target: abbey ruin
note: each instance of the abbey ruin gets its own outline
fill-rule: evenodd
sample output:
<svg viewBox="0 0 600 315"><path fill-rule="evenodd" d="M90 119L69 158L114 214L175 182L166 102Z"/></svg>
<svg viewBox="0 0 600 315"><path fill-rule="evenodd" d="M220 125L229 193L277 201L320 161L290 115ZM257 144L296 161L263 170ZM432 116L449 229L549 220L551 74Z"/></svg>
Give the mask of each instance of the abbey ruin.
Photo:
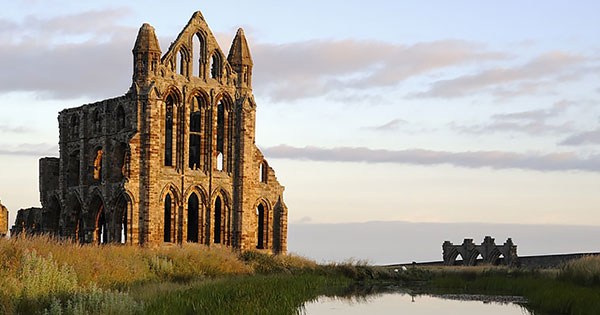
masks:
<svg viewBox="0 0 600 315"><path fill-rule="evenodd" d="M194 242L205 244L220 244L238 249L266 249L275 253L287 251L287 208L283 200L284 187L280 185L273 170L255 144L255 119L257 106L252 93L252 73L253 63L243 29L238 30L227 56L222 51L200 12L196 12L163 56L153 27L148 24L141 25L133 50L133 82L126 95L60 111L58 118L60 158L42 158L39 162L39 185L42 208L21 209L11 233L47 233L85 243L99 243L116 242L134 244L148 244Z"/></svg>

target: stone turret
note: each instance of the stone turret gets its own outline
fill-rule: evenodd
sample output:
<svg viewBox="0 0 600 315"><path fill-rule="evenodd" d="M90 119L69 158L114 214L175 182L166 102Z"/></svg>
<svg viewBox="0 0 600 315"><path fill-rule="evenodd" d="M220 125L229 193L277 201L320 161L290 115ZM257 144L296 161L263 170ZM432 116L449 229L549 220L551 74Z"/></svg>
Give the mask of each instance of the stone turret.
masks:
<svg viewBox="0 0 600 315"><path fill-rule="evenodd" d="M233 41L229 51L228 60L229 63L238 74L237 87L252 89L251 80L252 82L252 71L253 63L249 48L245 37L243 29L239 28Z"/></svg>
<svg viewBox="0 0 600 315"><path fill-rule="evenodd" d="M6 207L2 205L1 200L0 203L0 238L2 238L6 237L8 230L8 211Z"/></svg>
<svg viewBox="0 0 600 315"><path fill-rule="evenodd" d="M155 75L160 61L161 53L160 47L154 29L151 25L144 23L139 30L133 50L134 64L133 81L138 82L143 81L149 77Z"/></svg>

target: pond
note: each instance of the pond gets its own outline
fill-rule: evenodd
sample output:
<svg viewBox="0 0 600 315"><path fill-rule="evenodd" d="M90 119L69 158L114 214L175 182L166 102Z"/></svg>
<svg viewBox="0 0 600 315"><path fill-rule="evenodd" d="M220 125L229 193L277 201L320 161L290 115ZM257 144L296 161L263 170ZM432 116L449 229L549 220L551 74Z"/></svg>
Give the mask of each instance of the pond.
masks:
<svg viewBox="0 0 600 315"><path fill-rule="evenodd" d="M523 306L525 300L519 297L484 296L480 295L412 295L402 290L388 291L389 292L355 296L337 296L329 297L323 296L314 301L308 302L300 309L300 314L312 315L327 314L406 314L417 315L450 314L473 315L477 314L496 315L530 315L534 314Z"/></svg>

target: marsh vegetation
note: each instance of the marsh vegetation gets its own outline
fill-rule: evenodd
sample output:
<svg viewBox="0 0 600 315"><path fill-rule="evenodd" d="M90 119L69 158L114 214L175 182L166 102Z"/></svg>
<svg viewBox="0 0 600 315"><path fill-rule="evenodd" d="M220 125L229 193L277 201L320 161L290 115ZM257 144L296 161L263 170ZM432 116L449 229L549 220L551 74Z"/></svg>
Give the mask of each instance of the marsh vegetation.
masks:
<svg viewBox="0 0 600 315"><path fill-rule="evenodd" d="M299 312L303 304L320 296L346 296L367 295L374 292L373 287L383 284L409 288L417 294L430 293L471 293L524 296L529 306L537 312L559 314L587 314L600 313L600 257L585 257L555 270L523 270L489 266L471 267L409 268L405 271L373 266L360 262L321 264L293 255L271 255L257 251L233 252L227 248L188 244L146 248L116 245L96 246L59 242L47 237L23 237L9 240L0 240L0 314L142 314L201 313L222 314L241 313L282 314Z"/></svg>

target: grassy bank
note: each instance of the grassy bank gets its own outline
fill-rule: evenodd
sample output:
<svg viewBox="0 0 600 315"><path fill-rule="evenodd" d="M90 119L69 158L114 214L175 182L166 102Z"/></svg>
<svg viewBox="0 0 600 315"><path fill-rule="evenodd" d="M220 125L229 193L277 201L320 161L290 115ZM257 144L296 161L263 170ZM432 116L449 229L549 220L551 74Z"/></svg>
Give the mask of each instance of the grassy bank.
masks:
<svg viewBox="0 0 600 315"><path fill-rule="evenodd" d="M229 249L217 246L208 247L196 244L170 245L153 248L113 245L103 246L81 245L59 242L46 237L33 237L7 240L0 240L0 314L147 314L200 313L222 314L239 313L285 314L293 313L305 302L322 295L352 295L358 293L347 286L352 283L371 284L388 283L412 287L427 292L504 294L525 296L536 310L556 314L600 314L600 257L588 257L569 263L559 270L522 270L494 267L478 267L410 268L406 271L370 266L364 263L321 264L293 255L272 255L255 251L236 253ZM368 290L358 295L373 293Z"/></svg>
<svg viewBox="0 0 600 315"><path fill-rule="evenodd" d="M560 269L552 270L525 270L491 267L467 268L430 268L426 287L429 291L433 290L442 293L469 293L497 295L516 295L525 297L529 302L529 307L542 313L579 315L600 314L600 286L598 280L600 273L600 257L586 257L568 263Z"/></svg>
<svg viewBox="0 0 600 315"><path fill-rule="evenodd" d="M329 285L327 281L356 280L398 281L398 274L388 270L355 263L320 265L301 257L290 255L271 255L255 251L248 251L238 254L227 248L216 246L208 247L196 244L170 245L153 248L142 248L135 246L109 245L105 246L81 245L59 241L46 237L25 237L0 241L0 314L26 314L46 313L53 314L134 314L144 312L149 307L159 313L160 307L154 302L155 298L168 304L174 293L177 301L182 302L185 296L205 296L202 292L221 292L226 295L232 292L219 291L226 282L238 287L240 302L249 283L265 289L279 287L288 291L281 296L275 294L265 300L282 298L290 301L291 305L297 305L299 300L291 300L292 291L307 292L300 298L310 298L324 287ZM273 278L258 277L254 280L246 277L251 275L278 275ZM166 287L167 291L158 289L151 293L151 288Z"/></svg>

